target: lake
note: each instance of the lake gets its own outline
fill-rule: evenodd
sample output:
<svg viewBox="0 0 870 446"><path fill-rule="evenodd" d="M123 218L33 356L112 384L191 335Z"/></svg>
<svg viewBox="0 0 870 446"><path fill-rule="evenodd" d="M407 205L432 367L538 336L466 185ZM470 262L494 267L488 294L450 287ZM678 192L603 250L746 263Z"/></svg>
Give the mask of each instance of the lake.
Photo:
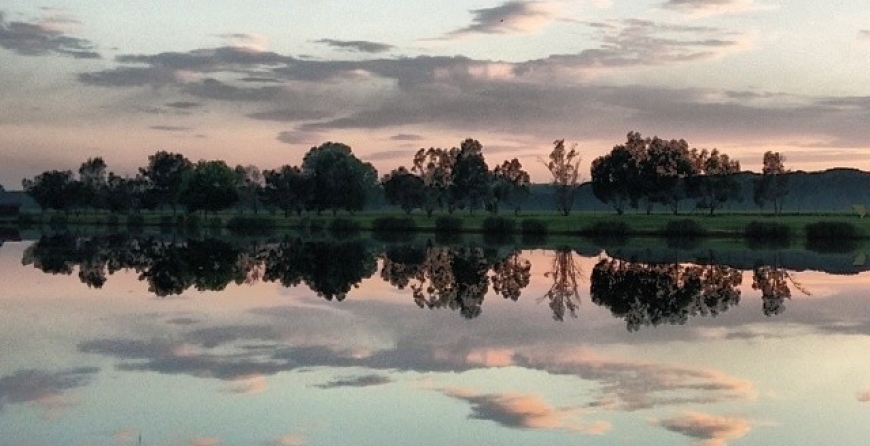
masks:
<svg viewBox="0 0 870 446"><path fill-rule="evenodd" d="M863 444L870 435L870 268L861 249L810 250L763 247L685 245L645 240L611 245L584 240L563 248L549 249L468 239L441 245L422 236L401 242L352 237L342 240L287 237L257 238L54 234L27 240L7 240L0 247L0 434L3 445L395 445L663 444L684 445Z"/></svg>

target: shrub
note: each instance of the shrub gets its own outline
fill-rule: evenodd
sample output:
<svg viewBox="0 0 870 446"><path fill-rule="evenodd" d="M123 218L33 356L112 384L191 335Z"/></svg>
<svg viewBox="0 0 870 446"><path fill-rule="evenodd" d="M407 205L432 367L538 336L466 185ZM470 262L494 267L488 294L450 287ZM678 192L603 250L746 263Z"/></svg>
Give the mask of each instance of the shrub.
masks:
<svg viewBox="0 0 870 446"><path fill-rule="evenodd" d="M790 227L784 224L775 222L767 222L751 221L744 229L744 234L745 238L766 240L775 239L788 239L791 235L791 231Z"/></svg>
<svg viewBox="0 0 870 446"><path fill-rule="evenodd" d="M539 235L548 235L548 229L547 225L543 222L539 220L535 219L524 219L521 223L521 233L524 235L528 235L532 234Z"/></svg>
<svg viewBox="0 0 870 446"><path fill-rule="evenodd" d="M144 226L144 216L140 214L132 214L127 216L127 223L126 221L128 227L136 227L140 228Z"/></svg>
<svg viewBox="0 0 870 446"><path fill-rule="evenodd" d="M435 232L443 234L448 233L458 233L462 232L463 224L462 220L454 217L446 216L442 216L437 218L435 222Z"/></svg>
<svg viewBox="0 0 870 446"><path fill-rule="evenodd" d="M622 238L626 237L629 232L629 228L628 224L620 220L602 220L594 223L581 230L581 234L589 236L608 237L618 237Z"/></svg>
<svg viewBox="0 0 870 446"><path fill-rule="evenodd" d="M266 234L274 230L276 226L275 221L267 217L245 216L236 216L227 221L226 228L232 233L241 235L248 234Z"/></svg>
<svg viewBox="0 0 870 446"><path fill-rule="evenodd" d="M482 230L485 234L513 234L515 227L515 221L512 219L496 216L490 216L483 221Z"/></svg>
<svg viewBox="0 0 870 446"><path fill-rule="evenodd" d="M819 221L821 222L810 223L805 226L806 239L854 239L859 237L859 233L856 227L852 223L837 221Z"/></svg>
<svg viewBox="0 0 870 446"><path fill-rule="evenodd" d="M401 232L412 232L417 230L418 228L413 218L407 217L379 217L372 221L371 230L376 233Z"/></svg>
<svg viewBox="0 0 870 446"><path fill-rule="evenodd" d="M355 221L350 219L344 218L334 218L330 223L329 228L330 232L334 235L347 235L359 232L361 226Z"/></svg>
<svg viewBox="0 0 870 446"><path fill-rule="evenodd" d="M704 236L708 232L695 220L689 219L670 220L662 230L664 236L671 238L700 237Z"/></svg>

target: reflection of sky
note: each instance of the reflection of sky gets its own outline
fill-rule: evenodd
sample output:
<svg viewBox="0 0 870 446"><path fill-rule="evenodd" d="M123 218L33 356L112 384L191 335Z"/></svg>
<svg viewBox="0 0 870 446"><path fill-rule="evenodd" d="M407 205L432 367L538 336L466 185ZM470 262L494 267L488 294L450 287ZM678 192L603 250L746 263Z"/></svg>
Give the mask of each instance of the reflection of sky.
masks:
<svg viewBox="0 0 870 446"><path fill-rule="evenodd" d="M5 243L0 250L0 280L6 286L0 300L0 430L9 444L42 444L135 445L140 431L145 445L349 444L498 444L745 444L859 444L870 432L864 421L869 397L870 312L858 285L867 275L845 277L806 272L795 274L814 295L795 294L785 313L768 319L762 313L760 299L745 276L741 304L715 319L693 318L684 326L645 327L637 333L627 333L624 322L588 300L588 277L583 278L578 318L555 323L546 304L537 300L550 287L545 276L549 254L541 250L525 254L533 263L532 282L516 303L488 294L481 317L470 321L449 310L420 310L408 294L391 289L376 274L340 303L324 301L304 287L283 289L273 284L231 285L222 293L188 292L176 298L155 299L133 273L115 273L101 290L89 289L74 276L50 276L20 264L24 243ZM579 259L583 274L588 275L597 259ZM824 284L825 293L815 293L814 284Z"/></svg>

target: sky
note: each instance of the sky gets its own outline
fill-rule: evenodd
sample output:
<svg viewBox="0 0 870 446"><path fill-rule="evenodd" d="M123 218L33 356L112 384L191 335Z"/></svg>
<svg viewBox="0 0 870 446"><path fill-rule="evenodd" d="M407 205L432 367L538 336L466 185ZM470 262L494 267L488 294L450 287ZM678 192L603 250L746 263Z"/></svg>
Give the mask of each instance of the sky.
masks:
<svg viewBox="0 0 870 446"><path fill-rule="evenodd" d="M192 160L215 159L267 169L298 163L309 149L329 140L347 143L358 157L374 164L381 174L409 163L417 148L458 146L466 137L480 140L490 166L516 156L539 183L548 180L542 162L558 138L577 145L586 165L625 140L628 131L670 139L685 139L694 148L717 148L740 160L744 169L759 171L764 151L781 151L790 169L819 170L836 167L870 168L870 11L861 0L721 0L405 1L300 0L97 2L86 0L26 1L0 0L0 186L19 190L22 179L50 169L76 169L86 159L100 155L115 173L131 174L159 149L183 154Z"/></svg>

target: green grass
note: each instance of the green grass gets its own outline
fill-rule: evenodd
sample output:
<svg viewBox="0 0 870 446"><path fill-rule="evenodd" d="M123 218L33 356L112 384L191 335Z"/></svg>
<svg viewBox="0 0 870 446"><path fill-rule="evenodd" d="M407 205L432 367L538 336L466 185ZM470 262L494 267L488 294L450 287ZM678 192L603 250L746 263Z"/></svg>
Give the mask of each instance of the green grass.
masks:
<svg viewBox="0 0 870 446"><path fill-rule="evenodd" d="M714 215L684 214L679 215L630 213L620 216L610 213L576 212L568 216L562 216L552 212L525 212L517 216L507 213L499 214L499 218L513 222L513 231L518 234L522 232L523 220L535 220L536 232L542 232L550 236L575 236L585 233L590 234L609 231L635 237L657 237L677 228L697 225L708 238L743 238L748 224L753 222L772 223L795 238L802 239L807 237L807 225L820 222L845 222L854 226L854 238L870 238L870 218L861 219L851 213L831 214L786 214L778 216L755 213L735 213ZM332 221L336 219L353 221L362 231L370 231L377 226L376 220L387 218L402 219L407 227L416 227L419 232L435 233L439 218L444 226L440 229L466 233L486 233L485 221L493 215L480 211L473 214L458 211L450 215L446 213L436 213L430 218L417 210L407 217L400 211L366 211L353 214L342 212L335 216L329 213L285 217L281 214L260 213L256 215L257 223L280 230L318 231L332 227ZM186 221L197 220L209 226L220 224L224 226L241 215L233 211L210 215L206 218L189 216L180 219L170 213L146 212L128 215L120 215L119 222L150 227L157 227L170 221ZM86 225L91 226L105 224L110 214L104 213L66 214L67 225ZM52 216L64 214L52 213L23 214L23 220L33 221L35 225L47 225ZM254 217L248 212L244 217Z"/></svg>

